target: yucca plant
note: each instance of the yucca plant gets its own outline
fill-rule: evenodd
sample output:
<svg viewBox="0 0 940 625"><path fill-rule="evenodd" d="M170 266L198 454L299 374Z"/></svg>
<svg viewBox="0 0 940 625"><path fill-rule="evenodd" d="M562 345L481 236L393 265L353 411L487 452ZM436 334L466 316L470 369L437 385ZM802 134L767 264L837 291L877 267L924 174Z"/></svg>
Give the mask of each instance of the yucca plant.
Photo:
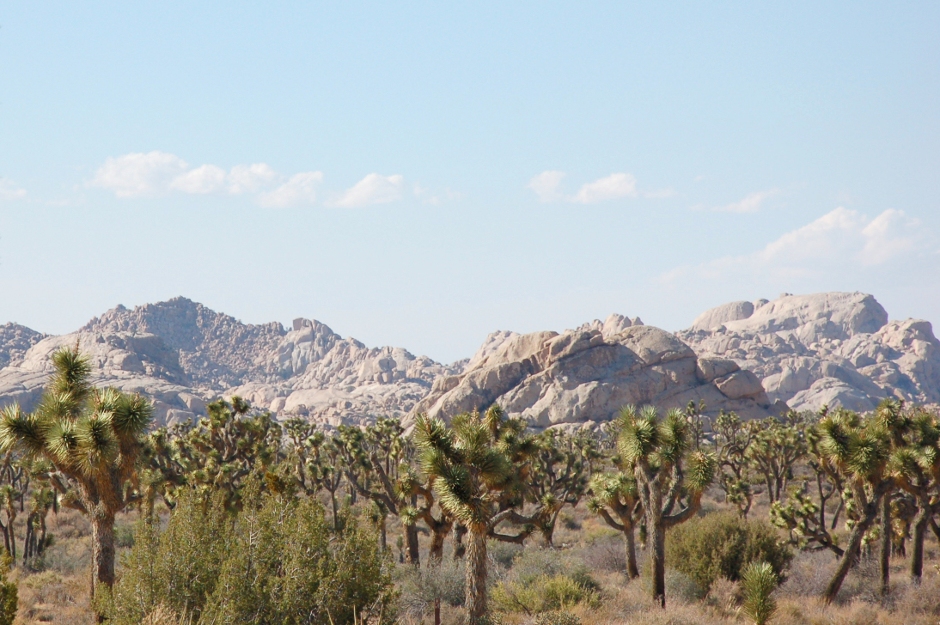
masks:
<svg viewBox="0 0 940 625"><path fill-rule="evenodd" d="M770 564L765 562L752 562L743 570L741 584L744 599L742 607L742 611L757 625L766 625L776 612L777 606L772 594L778 583L778 579Z"/></svg>
<svg viewBox="0 0 940 625"><path fill-rule="evenodd" d="M642 512L636 481L631 474L623 472L594 475L590 483L591 496L588 501L588 509L602 518L606 524L620 532L624 536L627 575L631 580L640 576L636 558L635 537L635 526Z"/></svg>
<svg viewBox="0 0 940 625"><path fill-rule="evenodd" d="M441 420L418 415L414 434L422 471L431 479L441 508L467 529L466 604L468 625L482 625L487 619L487 537L499 523L510 518L515 511L511 508L501 509L500 502L518 482L520 474L513 461L518 448L514 440L515 432L506 440L499 435L505 423L501 410L493 406L482 418L478 413L455 415L449 427Z"/></svg>
<svg viewBox="0 0 940 625"><path fill-rule="evenodd" d="M17 449L28 458L45 458L54 468L49 481L62 498L63 504L78 510L89 517L92 527L92 593L102 586L110 588L115 581L115 546L114 527L115 515L136 499L135 485L137 463L143 447L143 436L151 421L153 411L150 401L138 395L130 395L111 388L97 389L90 385L91 368L88 358L80 354L77 346L61 349L52 355L54 373L34 413L25 413L16 405L5 408L0 416L0 453Z"/></svg>
<svg viewBox="0 0 940 625"><path fill-rule="evenodd" d="M863 540L882 510L884 497L895 488L895 480L889 472L888 462L892 454L901 450L903 443L899 437L903 424L883 410L865 420L853 412L841 409L831 413L824 411L824 415L815 428L814 436L819 437L815 448L820 462L825 463L843 479L852 504L853 520L850 534L842 556L835 572L823 595L825 601L830 604L835 598L845 578L858 559Z"/></svg>
<svg viewBox="0 0 940 625"><path fill-rule="evenodd" d="M716 460L713 454L698 450L689 452L691 440L689 421L681 410L670 410L663 420L654 406L645 406L639 410L633 406L626 406L620 411L618 449L624 468L632 471L637 482L650 540L650 556L653 567L653 597L661 606L665 608L665 533L667 529L691 518L700 508L702 494L713 480L716 468Z"/></svg>
<svg viewBox="0 0 940 625"><path fill-rule="evenodd" d="M912 550L910 566L911 580L918 584L923 574L924 546L926 531L932 520L940 511L940 445L940 425L935 415L920 409L913 411L905 422L904 445L893 452L889 465L889 471L903 490L912 495L918 507L911 522L912 528Z"/></svg>

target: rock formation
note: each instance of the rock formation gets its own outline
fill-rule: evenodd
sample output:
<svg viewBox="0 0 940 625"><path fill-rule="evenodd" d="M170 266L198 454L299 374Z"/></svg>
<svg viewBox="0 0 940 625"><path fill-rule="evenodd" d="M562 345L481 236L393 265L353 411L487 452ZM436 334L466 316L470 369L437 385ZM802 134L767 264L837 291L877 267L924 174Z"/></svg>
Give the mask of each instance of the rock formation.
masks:
<svg viewBox="0 0 940 625"><path fill-rule="evenodd" d="M688 330L676 334L702 358L725 358L754 373L760 378L771 400L785 402L795 410L816 410L826 405L865 411L874 408L884 397L896 397L919 403L940 403L940 345L929 322L920 320L889 321L887 312L872 296L860 293L823 293L797 296L785 294L775 301L735 302L717 307L700 315Z"/></svg>
<svg viewBox="0 0 940 625"><path fill-rule="evenodd" d="M693 351L675 336L665 331L612 315L605 323L595 322L565 333L543 332L521 335L508 333L491 335L461 374L438 379L427 397L417 404L414 411L445 418L461 412L485 408L496 402L511 416L521 416L537 427L609 421L624 404L653 404L663 408L683 408L690 402L704 401L710 412L733 410L748 418L767 416L775 411L757 378L732 361L724 359L698 359Z"/></svg>
<svg viewBox="0 0 940 625"><path fill-rule="evenodd" d="M705 401L709 411L734 410L746 417L766 416L786 408L816 409L825 404L867 411L888 395L924 403L940 403L940 346L928 321L892 321L872 296L856 293L827 293L722 305L701 315L689 329L673 334L643 324L639 319L615 315L561 333L541 332L524 335L504 331L490 334L472 358L448 366L395 347L369 348L351 337L342 338L318 320L296 319L289 330L278 323L249 325L184 298L133 308L115 307L68 336L46 336L15 324L0 325L0 406L17 401L27 410L34 407L50 374L49 357L57 348L76 344L92 358L96 385L108 384L153 397L159 422L194 418L212 398L237 394L281 417L302 416L327 427L367 422L379 415L404 417L420 411L445 416L499 402L510 414L521 415L539 428L608 420L624 403L653 403L663 408L684 406L690 401Z"/></svg>
<svg viewBox="0 0 940 625"><path fill-rule="evenodd" d="M206 402L218 396L242 395L260 409L269 409L283 416L298 415L326 425L364 422L378 415L403 416L429 391L435 378L458 371L423 357L416 357L401 348L369 348L354 339L341 337L316 320L296 319L290 332L278 323L248 325L182 297L129 310L121 305L92 320L76 333L48 338L16 325L0 336L0 348L10 364L0 370L0 406L16 401L26 409L34 407L50 374L50 355L60 347L78 344L81 350L91 356L97 385L113 385L131 392L139 391L154 398L158 422L189 419L205 410ZM27 341L33 344L23 351Z"/></svg>

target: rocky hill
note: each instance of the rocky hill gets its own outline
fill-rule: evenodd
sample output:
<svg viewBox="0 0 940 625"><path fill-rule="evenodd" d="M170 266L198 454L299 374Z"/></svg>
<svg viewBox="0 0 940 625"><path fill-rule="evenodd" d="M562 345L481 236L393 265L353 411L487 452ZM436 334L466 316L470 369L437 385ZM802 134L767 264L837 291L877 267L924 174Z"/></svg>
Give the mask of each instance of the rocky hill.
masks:
<svg viewBox="0 0 940 625"><path fill-rule="evenodd" d="M770 399L782 401L797 410L816 410L824 405L841 406L860 411L871 410L884 397L896 397L919 403L940 403L940 345L929 322L921 320L890 321L887 312L871 295L859 293L824 293L812 295L783 295L775 301L733 302L707 311L698 317L690 328L676 334L701 357L730 359L759 377Z"/></svg>
<svg viewBox="0 0 940 625"><path fill-rule="evenodd" d="M327 427L368 421L378 415L406 417L419 411L444 416L498 402L510 413L523 416L541 428L607 420L625 403L651 403L666 408L704 400L710 412L732 409L747 417L761 417L789 408L814 409L828 403L866 411L887 395L925 403L940 403L940 346L928 321L889 321L887 313L872 296L858 293L826 293L728 304L703 313L690 328L674 334L646 325L640 319L614 315L561 333L545 332L522 335L506 331L490 334L473 357L448 366L395 347L370 348L350 337L343 338L317 320L296 319L288 330L279 323L249 325L184 298L128 309L119 305L67 336L46 336L15 324L0 325L0 406L16 401L28 410L34 406L49 375L49 355L59 347L77 345L93 359L96 382L152 396L160 422L188 419L204 411L207 400L238 394L282 417L302 416Z"/></svg>

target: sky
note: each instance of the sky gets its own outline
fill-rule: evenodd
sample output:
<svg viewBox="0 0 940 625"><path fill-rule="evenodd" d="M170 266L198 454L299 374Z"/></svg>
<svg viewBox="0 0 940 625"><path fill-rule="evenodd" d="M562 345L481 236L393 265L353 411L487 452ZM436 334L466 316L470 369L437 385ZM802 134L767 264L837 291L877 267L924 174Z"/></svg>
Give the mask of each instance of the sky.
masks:
<svg viewBox="0 0 940 625"><path fill-rule="evenodd" d="M940 2L751 3L352 2L1 3L0 8L0 323L14 321L46 333L67 333L119 303L129 307L182 295L249 323L315 318L369 345L393 345L446 362L470 356L492 330L562 330L616 312L674 331L688 326L699 313L721 303L827 290L873 293L895 319L940 317Z"/></svg>

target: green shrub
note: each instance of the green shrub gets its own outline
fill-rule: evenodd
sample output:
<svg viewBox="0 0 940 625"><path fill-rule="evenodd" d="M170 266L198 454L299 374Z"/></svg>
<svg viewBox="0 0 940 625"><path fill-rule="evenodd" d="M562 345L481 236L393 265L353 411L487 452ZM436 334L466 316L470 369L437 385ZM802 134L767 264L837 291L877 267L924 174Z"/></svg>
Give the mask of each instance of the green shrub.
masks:
<svg viewBox="0 0 940 625"><path fill-rule="evenodd" d="M539 614L534 618L534 625L581 625L581 619L571 613L563 611L553 611Z"/></svg>
<svg viewBox="0 0 940 625"><path fill-rule="evenodd" d="M744 596L744 600L742 608L743 612L754 621L755 625L766 625L776 612L777 608L775 600L771 596L777 585L778 579L770 565L764 562L754 563L749 564L742 573L742 589Z"/></svg>
<svg viewBox="0 0 940 625"><path fill-rule="evenodd" d="M353 622L353 610L360 617L368 614L376 622L394 620L390 564L378 547L377 535L352 518L346 521L339 537L332 532L319 503L314 500L273 496L246 496L243 501L256 501L259 505L248 505L238 514L226 510L224 494L210 498L192 493L181 497L164 530L145 522L138 526L135 543L123 561L122 575L109 599L111 622L115 625L137 624L156 613L184 615L194 625L201 623L229 624L246 623L321 624Z"/></svg>
<svg viewBox="0 0 940 625"><path fill-rule="evenodd" d="M13 625L17 613L18 595L17 587L15 583L7 581L6 576L9 569L11 559L7 557L0 564L0 625Z"/></svg>
<svg viewBox="0 0 940 625"><path fill-rule="evenodd" d="M740 580L746 566L753 562L767 562L778 579L782 581L793 556L789 547L779 539L774 528L765 522L754 520L747 521L732 513L717 513L694 519L674 528L668 533L666 542L667 564L688 576L706 591L717 578L724 578L734 581Z"/></svg>
<svg viewBox="0 0 940 625"><path fill-rule="evenodd" d="M533 614L560 610L578 604L596 606L599 602L600 586L583 563L576 562L552 550L526 550L517 555L506 578L497 584L492 593L492 600L495 608L508 612L522 612Z"/></svg>

